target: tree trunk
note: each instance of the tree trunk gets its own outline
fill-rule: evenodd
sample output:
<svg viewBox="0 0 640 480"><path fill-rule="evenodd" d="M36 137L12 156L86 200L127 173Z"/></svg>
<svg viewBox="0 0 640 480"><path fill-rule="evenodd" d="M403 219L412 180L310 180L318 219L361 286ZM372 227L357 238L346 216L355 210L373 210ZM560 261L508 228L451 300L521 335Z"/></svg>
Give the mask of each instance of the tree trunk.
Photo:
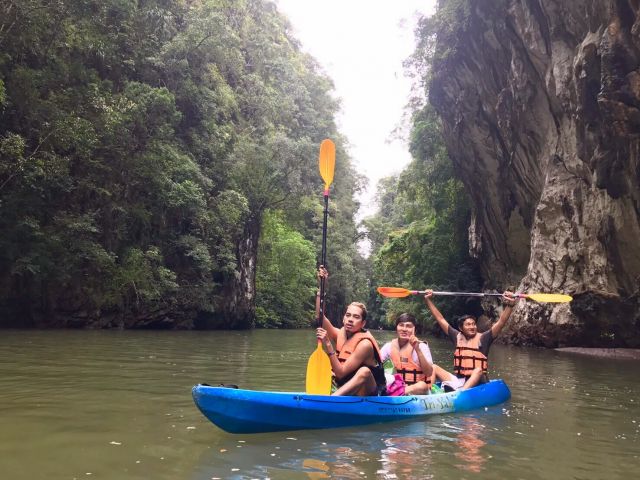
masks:
<svg viewBox="0 0 640 480"><path fill-rule="evenodd" d="M249 329L255 327L255 287L257 255L262 214L256 214L249 219L245 227L242 237L238 240L236 249L237 267L235 274L226 276L224 280L217 308L210 321L206 322L205 328L216 328Z"/></svg>

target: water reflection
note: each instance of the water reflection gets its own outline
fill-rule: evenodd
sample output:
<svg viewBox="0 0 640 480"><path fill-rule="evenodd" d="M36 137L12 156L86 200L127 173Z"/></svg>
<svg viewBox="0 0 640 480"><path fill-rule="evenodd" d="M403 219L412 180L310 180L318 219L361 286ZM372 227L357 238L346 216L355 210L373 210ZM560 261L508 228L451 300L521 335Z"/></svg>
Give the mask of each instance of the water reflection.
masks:
<svg viewBox="0 0 640 480"><path fill-rule="evenodd" d="M313 480L331 478L328 473L330 469L326 462L314 459L304 459L302 465L305 473L308 478Z"/></svg>
<svg viewBox="0 0 640 480"><path fill-rule="evenodd" d="M462 419L460 431L457 436L457 441L458 451L456 451L455 456L461 462L456 464L457 467L466 471L477 473L483 470L483 466L487 457L483 454L482 449L487 443L483 440L484 427L478 420L473 417L466 417Z"/></svg>
<svg viewBox="0 0 640 480"><path fill-rule="evenodd" d="M424 473L431 471L431 452L434 446L433 441L427 437L408 436L404 437L387 438L385 441L386 448L381 451L381 456L380 461L383 468L378 472L382 478L433 478L432 473Z"/></svg>
<svg viewBox="0 0 640 480"><path fill-rule="evenodd" d="M265 434L242 436L225 435L224 440L202 456L195 476L197 480L216 478L242 479L257 478L284 479L303 478L313 479L336 478L345 479L368 478L389 479L438 478L445 472L451 473L452 466L464 472L476 473L484 470L486 462L492 457L485 450L485 446L494 443L501 433L506 416L502 408L493 408L483 413L482 421L476 415L448 415L415 421L375 425L364 428L292 432L288 434Z"/></svg>

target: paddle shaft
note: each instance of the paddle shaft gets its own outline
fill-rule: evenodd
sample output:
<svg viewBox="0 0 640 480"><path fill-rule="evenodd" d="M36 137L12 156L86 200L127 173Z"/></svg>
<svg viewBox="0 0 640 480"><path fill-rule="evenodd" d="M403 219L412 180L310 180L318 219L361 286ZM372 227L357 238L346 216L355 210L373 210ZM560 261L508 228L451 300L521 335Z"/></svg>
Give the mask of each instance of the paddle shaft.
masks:
<svg viewBox="0 0 640 480"><path fill-rule="evenodd" d="M504 295L500 293L481 293L459 292L433 291L433 295L440 296L459 296L482 297L501 297ZM409 293L416 295L421 295L426 293L426 291L420 291L414 290ZM525 298L528 296L524 294L514 293L513 296L517 298Z"/></svg>
<svg viewBox="0 0 640 480"><path fill-rule="evenodd" d="M328 212L329 189L325 188L323 196L324 196L324 205L323 220L322 239L321 264L326 268L326 253L327 234ZM323 323L325 304L325 281L324 277L321 277L320 286L320 304L318 322L318 327L322 327Z"/></svg>

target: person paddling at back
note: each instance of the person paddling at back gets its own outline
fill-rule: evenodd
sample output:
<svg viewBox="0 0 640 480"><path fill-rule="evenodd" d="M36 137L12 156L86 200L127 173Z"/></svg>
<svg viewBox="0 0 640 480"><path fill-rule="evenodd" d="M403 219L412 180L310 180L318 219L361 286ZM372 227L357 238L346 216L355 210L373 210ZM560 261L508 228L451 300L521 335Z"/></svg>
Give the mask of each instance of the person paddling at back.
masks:
<svg viewBox="0 0 640 480"><path fill-rule="evenodd" d="M339 328L334 327L326 317L323 318L322 328L317 328L316 332L317 338L321 340L330 359L332 369L338 388L332 395L357 395L366 396L384 394L386 383L378 344L372 335L365 330L367 310L363 303L353 302L347 308L343 318L343 326ZM318 272L319 279L324 278L326 288L329 274L322 265ZM320 306L319 293L316 299L316 318L319 314ZM336 343L335 349L331 341Z"/></svg>
<svg viewBox="0 0 640 480"><path fill-rule="evenodd" d="M511 315L514 306L517 300L510 291L505 291L502 297L504 308L498 321L488 330L480 335L477 329L476 319L471 315L464 315L458 319L458 329L451 326L446 320L432 301L433 290L426 290L424 299L427 306L441 328L455 345L453 375L436 364L434 367L436 378L442 381L443 387L456 390L468 389L488 381L488 358L489 349L493 341L500 333Z"/></svg>
<svg viewBox="0 0 640 480"><path fill-rule="evenodd" d="M389 358L393 363L396 373L401 375L406 385L404 395L427 394L431 391L433 368L433 362L430 350L426 342L422 341L415 335L417 322L414 316L408 313L403 313L396 318L396 326L397 338L385 344L381 350L381 359L383 363Z"/></svg>

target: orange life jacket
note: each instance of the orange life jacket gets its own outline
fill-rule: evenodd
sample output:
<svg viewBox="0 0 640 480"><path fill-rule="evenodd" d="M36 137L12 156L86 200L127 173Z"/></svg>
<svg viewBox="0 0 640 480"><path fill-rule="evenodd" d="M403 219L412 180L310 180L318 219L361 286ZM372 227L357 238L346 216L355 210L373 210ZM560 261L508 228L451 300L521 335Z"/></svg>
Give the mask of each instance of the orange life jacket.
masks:
<svg viewBox="0 0 640 480"><path fill-rule="evenodd" d="M340 362L345 362L347 359L353 352L361 341L366 339L370 341L374 347L374 355L377 362L381 365L381 356L379 347L375 339L369 331L361 331L354 334L349 338L347 340L346 332L344 327L339 329L336 344L336 351L337 357Z"/></svg>
<svg viewBox="0 0 640 480"><path fill-rule="evenodd" d="M397 339L395 339L391 342L390 357L395 367L396 373L401 374L404 381L407 385L411 385L423 380L430 387L431 383L431 379L425 376L419 364L414 363L412 354L407 358L401 356L399 346Z"/></svg>
<svg viewBox="0 0 640 480"><path fill-rule="evenodd" d="M464 377L468 378L476 367L481 367L483 374L487 374L488 370L488 358L479 350L480 342L480 334L476 334L473 338L467 339L462 333L458 333L457 338L457 344L454 353L454 374L459 377Z"/></svg>
<svg viewBox="0 0 640 480"><path fill-rule="evenodd" d="M361 331L354 334L348 339L344 327L339 329L336 344L336 353L337 357L340 362L345 362L354 351L359 343L364 340L370 341L374 348L374 357L378 364L377 366L363 365L370 368L378 386L384 386L386 382L384 375L384 370L382 366L380 351L379 347L375 339L369 331ZM341 379L335 379L340 386L345 383L354 375L356 371L351 374Z"/></svg>

